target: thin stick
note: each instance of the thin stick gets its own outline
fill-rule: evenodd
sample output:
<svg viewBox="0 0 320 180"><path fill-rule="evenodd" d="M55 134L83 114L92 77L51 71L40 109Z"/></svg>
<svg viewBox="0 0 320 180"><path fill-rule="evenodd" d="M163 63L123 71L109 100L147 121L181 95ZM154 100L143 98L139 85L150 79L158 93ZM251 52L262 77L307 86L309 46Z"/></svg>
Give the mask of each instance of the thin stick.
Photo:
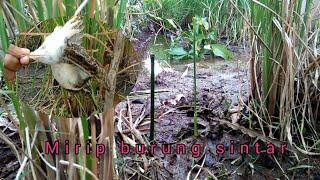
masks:
<svg viewBox="0 0 320 180"><path fill-rule="evenodd" d="M78 164L74 163L71 163L67 161L61 160L59 162L60 164L70 166L71 164L76 168L82 170L86 172L90 175L91 175L93 179L98 180L97 176L91 171L87 168Z"/></svg>
<svg viewBox="0 0 320 180"><path fill-rule="evenodd" d="M154 60L155 56L153 54L150 56L151 60L151 101L150 116L151 120L150 127L150 134L149 141L152 143L154 140L154 132L155 126L154 128L155 119L154 121L155 115L155 108L154 104L155 94L155 82L154 65Z"/></svg>
<svg viewBox="0 0 320 180"><path fill-rule="evenodd" d="M93 155L92 171L96 176L98 173L98 160L96 154L96 146L97 142L96 133L96 118L95 116L91 116L90 118L91 132L92 146L94 154Z"/></svg>
<svg viewBox="0 0 320 180"><path fill-rule="evenodd" d="M198 125L197 127L198 122L197 115L197 79L196 74L197 76L196 64L196 56L195 52L196 40L196 33L198 33L198 31L195 16L193 19L193 69L194 67L193 72L194 77L193 79L194 83L194 87L193 91L194 95L193 101L194 105L194 115L193 119L194 123L194 136L197 137L199 135L198 130Z"/></svg>
<svg viewBox="0 0 320 180"><path fill-rule="evenodd" d="M15 157L16 155L18 161L20 164L21 165L23 163L21 159L20 154L17 149L14 143L15 142L11 142L13 141L7 137L1 130L0 132L0 139L6 143L9 147L15 154Z"/></svg>

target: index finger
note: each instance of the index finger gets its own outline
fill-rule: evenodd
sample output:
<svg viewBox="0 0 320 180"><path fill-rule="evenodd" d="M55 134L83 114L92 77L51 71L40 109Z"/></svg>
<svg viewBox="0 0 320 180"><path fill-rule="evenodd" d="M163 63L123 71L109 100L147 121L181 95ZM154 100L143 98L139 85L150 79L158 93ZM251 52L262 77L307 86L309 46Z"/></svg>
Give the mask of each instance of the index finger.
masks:
<svg viewBox="0 0 320 180"><path fill-rule="evenodd" d="M9 48L8 49L8 54L10 54L18 58L25 57L23 56L28 56L30 54L30 50L25 48L21 48L17 46L10 44Z"/></svg>

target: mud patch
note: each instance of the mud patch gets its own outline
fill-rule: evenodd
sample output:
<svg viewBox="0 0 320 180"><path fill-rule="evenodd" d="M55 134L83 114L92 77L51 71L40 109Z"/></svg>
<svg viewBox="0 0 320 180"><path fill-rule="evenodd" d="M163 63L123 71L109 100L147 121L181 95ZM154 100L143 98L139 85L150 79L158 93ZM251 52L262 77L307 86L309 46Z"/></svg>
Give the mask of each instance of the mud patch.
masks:
<svg viewBox="0 0 320 180"><path fill-rule="evenodd" d="M159 148L155 153L154 157L159 160L163 167L157 175L157 179L184 179L194 164L203 163L210 168L211 172L220 172L220 164L221 157L211 156L210 151L216 151L209 147L223 141L223 129L215 119L230 119L230 110L239 104L238 99L240 96L245 103L248 99L248 91L249 85L246 67L247 67L246 56L238 53L236 57L237 61L226 61L219 59L210 59L197 62L197 77L198 107L198 118L199 138L193 138L193 121L194 117L193 100L193 67L191 62L172 64L173 72L162 72L156 78L156 88L159 92L156 96L155 105L156 103L156 143L160 145L169 144L174 148L176 144L185 144L187 150L186 154L181 155L174 153L165 156ZM121 102L117 107L118 114L128 114L128 108L130 108L133 121L142 115L148 121L150 108L150 100L148 94L143 97L139 97L133 96L129 102ZM147 92L150 88L150 80L147 72L141 74L135 87L132 94L136 92ZM201 148L201 155L195 159L191 151L193 144L199 144ZM144 135L148 135L148 126L144 126L143 131L141 131ZM242 141L239 137L232 136L228 139L236 139ZM203 178L206 173L200 174ZM155 173L150 170L150 175ZM225 174L221 176L229 176L229 174Z"/></svg>
<svg viewBox="0 0 320 180"><path fill-rule="evenodd" d="M118 159L123 159L126 163L122 164L120 171L121 178L139 178L146 179L152 177L152 179L185 179L185 177L202 179L213 177L220 179L263 179L293 177L303 178L317 176L317 172L311 176L299 170L295 172L289 169L288 174L284 174L281 168L286 170L299 164L287 151L283 156L277 148L274 156L266 155L265 150L265 143L221 124L221 120L240 124L244 126L248 126L247 111L244 105L248 103L249 97L248 56L243 49L233 48L235 58L231 61L213 58L200 61L197 64L198 122L199 136L194 138L193 80L193 65L191 61L187 62L172 63L173 71L160 73L156 78L156 89L157 93L155 101L156 111L156 130L155 143L157 147L153 155L147 148L145 156L140 156L133 152L127 155L118 154ZM129 127L119 123L119 120L132 122L147 142L149 134L150 113L150 81L148 72L141 73L129 99L122 102L116 107L117 125L122 127L125 136L134 139L137 143L141 143L135 136L136 132ZM239 153L239 144L248 144L250 149L248 154ZM180 154L175 151L178 144L184 144L186 150L185 154ZM254 145L259 142L264 153L258 154L254 153ZM223 155L217 154L217 144L224 145L225 151ZM171 146L171 153L166 154L161 150L162 145ZM197 153L191 150L197 143L201 150ZM116 144L120 144L123 139L118 133ZM238 151L231 153L230 146L235 146Z"/></svg>

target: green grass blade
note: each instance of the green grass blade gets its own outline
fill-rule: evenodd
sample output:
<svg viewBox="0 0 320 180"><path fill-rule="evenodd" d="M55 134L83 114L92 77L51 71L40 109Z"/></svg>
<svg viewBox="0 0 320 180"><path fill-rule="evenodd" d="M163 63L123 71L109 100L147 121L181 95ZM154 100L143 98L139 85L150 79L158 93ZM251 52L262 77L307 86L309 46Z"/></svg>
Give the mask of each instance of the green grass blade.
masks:
<svg viewBox="0 0 320 180"><path fill-rule="evenodd" d="M21 14L25 14L22 12L25 12L24 8L24 4L22 2L24 1L16 0L12 0L10 1L12 6L17 10L13 13L16 20L18 22L19 30L24 30L28 27L27 26L25 19L21 17L22 16L18 14L17 11L21 13Z"/></svg>
<svg viewBox="0 0 320 180"><path fill-rule="evenodd" d="M126 7L128 0L121 0L120 2L120 6L118 11L116 23L116 28L121 28L125 15Z"/></svg>
<svg viewBox="0 0 320 180"><path fill-rule="evenodd" d="M194 84L194 97L193 101L194 105L194 118L193 116L194 124L194 135L196 138L199 134L198 129L197 123L198 125L197 110L197 81L196 74L197 76L196 63L196 34L198 31L197 22L196 24L196 19L194 16L193 21L193 69L194 67L193 71L194 79L193 78Z"/></svg>
<svg viewBox="0 0 320 180"><path fill-rule="evenodd" d="M9 41L8 36L6 31L6 27L3 17L4 19L4 15L3 10L1 5L0 8L0 15L1 13L0 20L0 36L2 48L3 52L7 52L7 49L9 45ZM1 63L2 65L2 60Z"/></svg>

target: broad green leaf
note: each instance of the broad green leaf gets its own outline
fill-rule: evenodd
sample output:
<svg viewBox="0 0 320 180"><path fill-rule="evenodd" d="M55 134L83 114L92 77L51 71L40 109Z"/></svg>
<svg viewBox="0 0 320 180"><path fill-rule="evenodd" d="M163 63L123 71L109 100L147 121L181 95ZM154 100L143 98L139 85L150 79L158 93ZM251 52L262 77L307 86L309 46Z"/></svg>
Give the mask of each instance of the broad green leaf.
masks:
<svg viewBox="0 0 320 180"><path fill-rule="evenodd" d="M171 48L169 51L169 54L175 56L183 56L189 54L182 48L184 47L173 47L175 48Z"/></svg>
<svg viewBox="0 0 320 180"><path fill-rule="evenodd" d="M215 56L221 57L227 60L231 59L233 57L232 52L227 49L224 45L218 44L214 44L212 45L211 46L212 52L213 52Z"/></svg>

